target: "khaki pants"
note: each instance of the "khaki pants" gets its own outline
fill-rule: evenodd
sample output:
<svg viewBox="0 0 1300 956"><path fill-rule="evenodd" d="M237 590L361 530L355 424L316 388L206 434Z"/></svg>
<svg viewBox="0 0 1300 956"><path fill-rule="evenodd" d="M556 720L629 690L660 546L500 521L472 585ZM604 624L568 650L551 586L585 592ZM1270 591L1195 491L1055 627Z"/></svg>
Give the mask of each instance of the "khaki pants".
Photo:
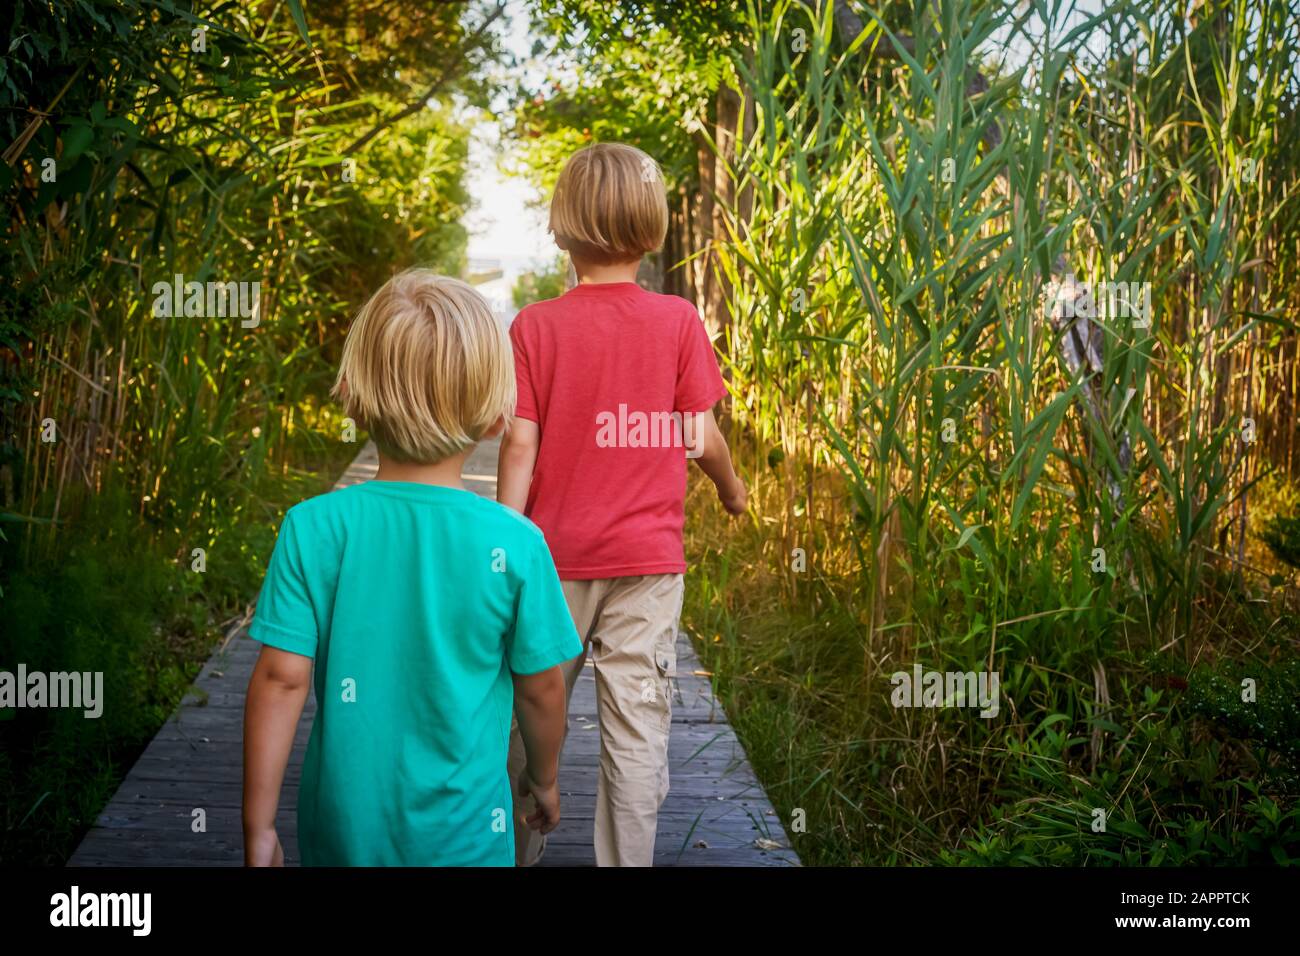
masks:
<svg viewBox="0 0 1300 956"><path fill-rule="evenodd" d="M668 745L671 711L669 678L676 676L676 637L683 596L683 577L679 573L562 582L566 600L583 644L583 654L562 665L570 697L589 652L594 666L600 735L600 752L594 824L594 846L597 866L652 866L658 811L668 791ZM533 865L541 855L544 839L522 821L532 809L532 799L517 796L517 779L527 761L516 724L511 735L508 770L515 799L514 813L517 865ZM560 789L564 791L564 770L560 770Z"/></svg>

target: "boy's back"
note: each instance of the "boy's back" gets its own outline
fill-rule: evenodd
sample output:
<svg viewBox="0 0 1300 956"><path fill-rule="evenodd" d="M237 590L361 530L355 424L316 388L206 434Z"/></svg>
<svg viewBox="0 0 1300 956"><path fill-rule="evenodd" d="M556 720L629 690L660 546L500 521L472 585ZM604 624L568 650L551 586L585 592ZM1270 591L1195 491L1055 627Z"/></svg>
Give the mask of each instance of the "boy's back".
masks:
<svg viewBox="0 0 1300 956"><path fill-rule="evenodd" d="M512 800L505 770L512 706L511 671L530 674L572 655L574 638L541 533L507 508L460 489L398 481L371 481L303 502L287 514L260 599L251 635L269 645L315 658L314 685L319 705L303 770L299 816L300 848L305 865L513 865Z"/></svg>
<svg viewBox="0 0 1300 956"><path fill-rule="evenodd" d="M667 794L671 696L685 572L682 535L688 453L716 485L721 503L732 514L744 513L747 498L711 409L726 391L711 344L694 307L680 298L643 292L635 283L639 262L662 244L668 221L665 189L656 164L647 154L626 144L596 143L570 156L557 180L548 220L558 246L569 254L579 283L561 297L525 308L511 329L517 391L516 422L504 438L499 459L498 500L529 515L546 534L582 646L582 655L561 666L570 694L589 652L594 671L601 745L592 837L598 866L651 866L659 809ZM534 864L545 847L537 832L517 829L517 861ZM525 783L522 737L512 742L511 769Z"/></svg>
<svg viewBox="0 0 1300 956"><path fill-rule="evenodd" d="M558 666L582 651L543 537L529 521L464 489L464 466L477 442L502 434L516 401L511 346L505 329L471 285L420 268L395 274L361 306L344 342L335 389L346 416L368 431L379 452L377 479L304 502L285 516L249 633L264 644L250 681L245 707L243 822L246 863L257 866L284 864L275 821L286 766L309 689L314 684L318 707L300 783L298 825L302 861L309 865L512 864L512 795L506 772L512 713L517 715L523 754L512 776L536 807L519 826L544 836L559 824L558 758L564 731L565 680Z"/></svg>
<svg viewBox="0 0 1300 956"><path fill-rule="evenodd" d="M561 579L576 580L685 572L682 533L687 461L681 429L683 415L707 411L726 393L711 346L694 306L679 297L649 293L630 282L579 285L558 298L530 305L517 316L510 333L514 345L518 394L517 416L539 423L541 439L525 511L545 534Z"/></svg>

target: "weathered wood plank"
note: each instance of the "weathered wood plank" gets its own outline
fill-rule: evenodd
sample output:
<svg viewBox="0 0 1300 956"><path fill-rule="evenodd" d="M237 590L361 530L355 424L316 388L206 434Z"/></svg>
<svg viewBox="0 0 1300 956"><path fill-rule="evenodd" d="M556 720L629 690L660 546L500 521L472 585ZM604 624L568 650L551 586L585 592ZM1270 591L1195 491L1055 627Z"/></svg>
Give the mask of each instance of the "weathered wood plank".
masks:
<svg viewBox="0 0 1300 956"><path fill-rule="evenodd" d="M74 866L236 866L242 864L241 805L243 714L245 690L260 648L242 629L212 655L178 709L149 744L68 863ZM655 866L798 866L798 860L717 700L686 635L678 636L678 676L673 683L673 714L669 752L671 789L660 814ZM565 814L559 828L549 836L543 866L593 866L592 831L600 749L593 668L589 661L575 688L560 772ZM289 865L297 863L295 811L303 757L316 707L310 698L295 739L277 823ZM465 470L466 483L479 494L495 495L496 443L485 443L470 457ZM374 448L366 445L336 487L370 479L378 463ZM206 830L194 833L196 809L204 811Z"/></svg>

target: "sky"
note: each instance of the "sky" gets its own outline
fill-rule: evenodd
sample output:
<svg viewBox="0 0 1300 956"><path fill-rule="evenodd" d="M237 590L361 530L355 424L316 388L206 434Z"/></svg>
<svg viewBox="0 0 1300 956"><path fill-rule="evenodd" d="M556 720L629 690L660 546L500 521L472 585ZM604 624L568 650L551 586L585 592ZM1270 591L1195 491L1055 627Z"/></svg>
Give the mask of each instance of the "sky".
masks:
<svg viewBox="0 0 1300 956"><path fill-rule="evenodd" d="M491 115L479 113L470 139L468 188L475 205L462 221L470 233L468 252L472 268L476 260L499 260L505 273L503 279L478 286L497 311L514 312L509 306L510 291L518 275L533 268L549 266L559 253L546 229L546 210L537 206L539 197L536 189L524 179L503 174L500 168L499 128ZM546 75L545 65L532 58L528 15L521 0L512 0L507 6L509 28L504 35L506 47L516 56L526 79L540 82Z"/></svg>

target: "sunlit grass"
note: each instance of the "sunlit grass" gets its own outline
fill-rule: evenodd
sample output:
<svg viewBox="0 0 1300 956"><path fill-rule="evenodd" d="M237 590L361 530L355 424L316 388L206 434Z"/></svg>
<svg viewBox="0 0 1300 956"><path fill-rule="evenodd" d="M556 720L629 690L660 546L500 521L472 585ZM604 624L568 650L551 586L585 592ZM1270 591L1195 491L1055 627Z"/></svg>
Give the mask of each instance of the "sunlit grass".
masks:
<svg viewBox="0 0 1300 956"><path fill-rule="evenodd" d="M732 715L785 816L802 807L809 829L793 838L809 862L1196 863L1287 859L1297 854L1294 756L1283 746L1292 678L1279 669L1300 635L1282 567L1261 552L1257 524L1287 499L1253 482L1285 456L1287 418L1271 419L1262 441L1260 395L1289 385L1287 367L1264 358L1273 349L1293 353L1294 256L1260 269L1262 249L1295 244L1297 167L1262 118L1284 108L1294 130L1296 24L1277 3L1251 14L1239 2L1202 6L1189 30L1174 30L1170 3L1123 3L1065 23L1061 9L952 0L883 22L865 13L861 38L839 35L828 4L751 7L752 53L735 60L756 109L737 161L737 194L718 256L733 293L722 341L730 362L735 430L755 489L756 518L741 528L722 527L695 497L690 618ZM990 721L959 711L892 707L887 676L916 664L943 671L999 673L1004 710ZM1136 316L1072 317L1050 301L1074 280L1150 283L1149 323ZM1260 670L1268 718L1222 691L1243 668ZM1008 30L1024 39L1029 61L999 75L986 54ZM1248 98L1238 95L1247 74L1271 78ZM1105 811L1113 825L1094 834L1092 812ZM792 549L806 550L807 571L793 568ZM806 50L789 42L795 27L807 34ZM1274 170L1265 183L1244 159Z"/></svg>

